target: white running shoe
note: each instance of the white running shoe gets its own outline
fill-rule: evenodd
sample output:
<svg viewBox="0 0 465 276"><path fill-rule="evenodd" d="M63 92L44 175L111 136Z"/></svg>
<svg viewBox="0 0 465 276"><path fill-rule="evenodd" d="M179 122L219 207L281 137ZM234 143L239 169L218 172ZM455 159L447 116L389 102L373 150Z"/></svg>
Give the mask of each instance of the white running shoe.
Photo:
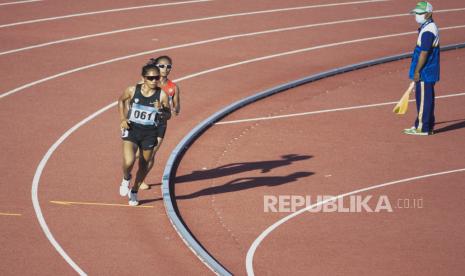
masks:
<svg viewBox="0 0 465 276"><path fill-rule="evenodd" d="M129 191L128 195L129 201L130 202L128 202L130 206L137 206L139 203L137 199L137 193L133 193L132 191Z"/></svg>
<svg viewBox="0 0 465 276"><path fill-rule="evenodd" d="M128 180L124 179L124 176L120 186L119 191L120 195L124 197L124 196L128 195L129 189L130 179Z"/></svg>

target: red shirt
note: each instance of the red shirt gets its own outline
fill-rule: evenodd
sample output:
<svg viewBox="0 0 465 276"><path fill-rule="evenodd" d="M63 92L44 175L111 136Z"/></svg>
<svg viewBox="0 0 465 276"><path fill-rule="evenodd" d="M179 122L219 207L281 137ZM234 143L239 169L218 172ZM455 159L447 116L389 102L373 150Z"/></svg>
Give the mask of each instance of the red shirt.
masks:
<svg viewBox="0 0 465 276"><path fill-rule="evenodd" d="M166 84L162 87L161 88L169 97L173 97L175 94L176 88L176 84L170 80L168 79Z"/></svg>

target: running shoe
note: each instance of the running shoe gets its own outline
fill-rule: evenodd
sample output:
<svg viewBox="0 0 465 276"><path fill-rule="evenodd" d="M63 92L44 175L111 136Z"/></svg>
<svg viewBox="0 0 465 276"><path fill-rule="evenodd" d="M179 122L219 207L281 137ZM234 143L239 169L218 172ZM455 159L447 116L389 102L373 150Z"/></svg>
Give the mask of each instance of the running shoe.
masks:
<svg viewBox="0 0 465 276"><path fill-rule="evenodd" d="M121 184L119 188L119 191L120 195L124 197L124 196L128 195L129 189L130 179L131 177L127 180L123 177Z"/></svg>
<svg viewBox="0 0 465 276"><path fill-rule="evenodd" d="M139 189L146 190L150 189L150 186L144 182L142 182L142 183L139 187Z"/></svg>
<svg viewBox="0 0 465 276"><path fill-rule="evenodd" d="M137 206L139 203L137 199L137 193L134 193L131 189L128 194L129 202L128 202L130 206Z"/></svg>

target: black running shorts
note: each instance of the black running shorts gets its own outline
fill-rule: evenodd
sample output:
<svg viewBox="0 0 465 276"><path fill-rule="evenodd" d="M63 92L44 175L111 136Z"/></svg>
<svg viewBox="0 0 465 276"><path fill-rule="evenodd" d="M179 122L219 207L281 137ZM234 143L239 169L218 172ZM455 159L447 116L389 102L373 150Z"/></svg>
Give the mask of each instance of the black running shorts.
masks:
<svg viewBox="0 0 465 276"><path fill-rule="evenodd" d="M135 144L143 150L152 150L157 144L158 129L157 128L151 129L147 129L139 128L131 126L131 128L127 130L122 130L122 134L121 136L123 140L128 141L129 141Z"/></svg>

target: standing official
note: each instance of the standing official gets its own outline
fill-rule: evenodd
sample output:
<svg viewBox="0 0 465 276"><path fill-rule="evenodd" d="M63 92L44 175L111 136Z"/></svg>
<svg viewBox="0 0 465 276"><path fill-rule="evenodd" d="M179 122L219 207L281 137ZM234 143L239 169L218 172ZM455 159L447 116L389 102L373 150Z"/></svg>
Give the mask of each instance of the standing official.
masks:
<svg viewBox="0 0 465 276"><path fill-rule="evenodd" d="M439 33L438 28L432 18L433 12L433 8L431 4L425 1L417 3L416 7L411 12L415 17L416 22L420 25L419 32L410 67L409 76L415 83L416 104L418 114L413 127L404 130L404 134L415 135L432 135L434 127L435 121L434 111L435 107L435 83L439 81L440 71L440 52Z"/></svg>

